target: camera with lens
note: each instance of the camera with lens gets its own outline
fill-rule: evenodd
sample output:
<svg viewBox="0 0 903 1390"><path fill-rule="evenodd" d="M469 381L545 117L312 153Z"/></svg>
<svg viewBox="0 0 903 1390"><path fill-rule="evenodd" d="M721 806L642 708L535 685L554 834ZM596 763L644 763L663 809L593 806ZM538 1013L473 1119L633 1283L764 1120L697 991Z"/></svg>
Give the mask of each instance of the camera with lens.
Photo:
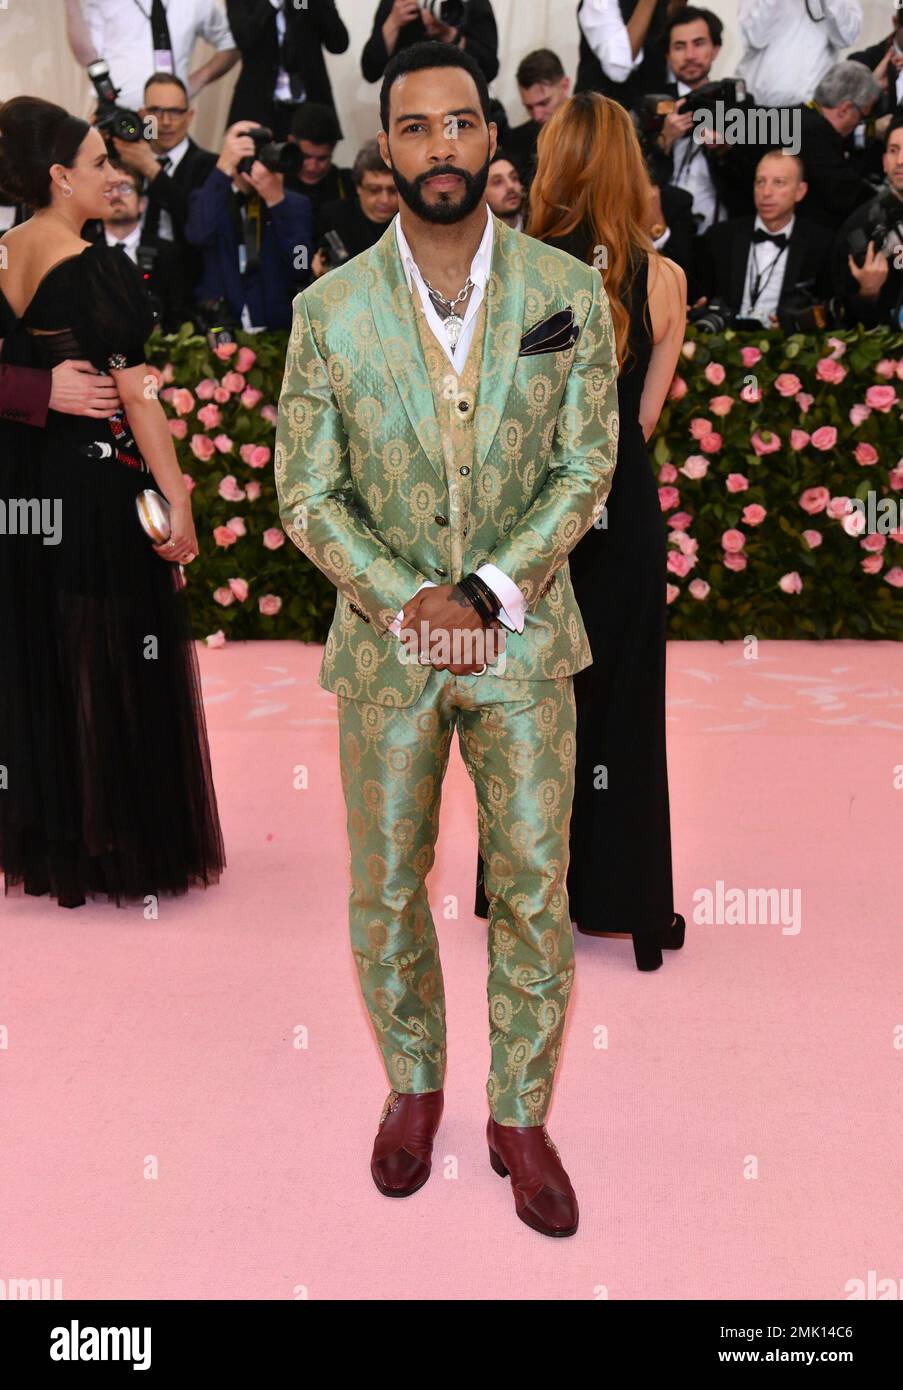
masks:
<svg viewBox="0 0 903 1390"><path fill-rule="evenodd" d="M236 341L233 330L239 326L226 299L222 297L207 297L196 305L193 312L194 321L199 331L206 334L209 345L213 350L222 345L231 343Z"/></svg>
<svg viewBox="0 0 903 1390"><path fill-rule="evenodd" d="M865 263L869 243L873 242L876 253L883 250L892 230L903 221L903 203L889 187L882 187L865 209L866 225L852 229L847 236L848 249L856 264L861 268Z"/></svg>
<svg viewBox="0 0 903 1390"><path fill-rule="evenodd" d="M117 105L116 100L120 90L113 85L106 60L100 59L88 66L87 71L96 91L98 102L95 120L95 125L109 145L110 139L115 138L130 143L135 143L146 137L141 118L137 112Z"/></svg>
<svg viewBox="0 0 903 1390"><path fill-rule="evenodd" d="M319 249L323 255L330 270L347 262L350 258L350 253L338 233L333 230L325 233L320 244Z"/></svg>
<svg viewBox="0 0 903 1390"><path fill-rule="evenodd" d="M299 146L290 142L274 142L272 131L264 127L250 127L241 134L252 139L255 145L255 155L242 158L237 165L237 173L249 174L255 160L261 162L270 172L286 175L296 174L300 168L303 156Z"/></svg>
<svg viewBox="0 0 903 1390"><path fill-rule="evenodd" d="M643 133L649 136L657 136L663 128L666 117L677 109L678 103L682 101L681 114L694 114L700 110L711 110L719 100L727 108L744 102L746 98L746 85L740 78L731 77L707 83L680 98L665 94L645 94L640 101L640 122Z"/></svg>
<svg viewBox="0 0 903 1390"><path fill-rule="evenodd" d="M467 16L467 0L422 0L421 7L427 11L441 22L455 28L460 28Z"/></svg>
<svg viewBox="0 0 903 1390"><path fill-rule="evenodd" d="M725 300L712 296L705 305L688 309L687 323L694 326L704 333L722 333L726 328L734 326L737 320L737 316Z"/></svg>
<svg viewBox="0 0 903 1390"><path fill-rule="evenodd" d="M838 325L843 317L838 301L833 297L827 300L820 299L812 291L813 281L800 283L784 297L776 312L779 325L785 334L801 333L808 334L820 332Z"/></svg>

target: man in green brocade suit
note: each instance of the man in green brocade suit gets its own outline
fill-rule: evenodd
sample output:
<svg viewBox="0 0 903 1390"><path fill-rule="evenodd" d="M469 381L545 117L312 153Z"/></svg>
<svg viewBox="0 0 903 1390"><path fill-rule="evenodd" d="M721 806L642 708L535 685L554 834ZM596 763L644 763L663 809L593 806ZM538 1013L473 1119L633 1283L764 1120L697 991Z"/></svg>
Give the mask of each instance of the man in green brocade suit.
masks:
<svg viewBox="0 0 903 1390"><path fill-rule="evenodd" d="M428 43L405 49L388 66L383 87L381 148L401 195L400 212L377 244L297 295L279 411L274 465L282 522L289 537L332 581L339 592L318 680L337 695L341 770L351 854L350 929L354 959L390 1086L370 1161L375 1183L388 1196L407 1196L426 1182L442 1107L446 1060L444 989L425 880L434 858L442 785L454 726L477 795L479 836L489 900L489 1150L494 1170L511 1177L517 1215L534 1229L559 1237L577 1230L577 1198L545 1126L573 978L574 951L566 888L575 745L574 673L591 664L590 647L570 582L567 554L602 513L614 473L618 430L615 345L608 302L599 271L506 227L487 208L484 189L496 141L485 80L470 56L452 45Z"/></svg>

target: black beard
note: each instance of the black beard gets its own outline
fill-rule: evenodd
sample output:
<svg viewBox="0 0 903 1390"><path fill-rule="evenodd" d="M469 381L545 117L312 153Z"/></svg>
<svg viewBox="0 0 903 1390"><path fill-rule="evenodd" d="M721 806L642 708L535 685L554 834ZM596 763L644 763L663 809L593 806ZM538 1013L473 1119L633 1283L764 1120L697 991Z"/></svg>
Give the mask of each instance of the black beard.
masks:
<svg viewBox="0 0 903 1390"><path fill-rule="evenodd" d="M393 166L392 173L399 195L409 208L422 220L436 224L453 224L467 217L479 205L486 188L491 160L487 153L486 163L474 174L449 164L439 166L420 175L413 181L408 181ZM428 204L422 195L422 184L427 180L441 175L457 175L465 182L465 189L460 201L456 203L441 201L435 204ZM450 194L442 194L443 198L448 198Z"/></svg>

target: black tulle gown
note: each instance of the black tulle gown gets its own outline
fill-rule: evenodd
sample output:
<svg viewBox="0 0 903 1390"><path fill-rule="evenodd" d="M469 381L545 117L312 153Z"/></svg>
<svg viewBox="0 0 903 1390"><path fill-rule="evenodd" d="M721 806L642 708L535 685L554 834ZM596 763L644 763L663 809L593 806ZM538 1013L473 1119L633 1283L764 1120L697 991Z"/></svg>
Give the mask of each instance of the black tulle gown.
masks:
<svg viewBox="0 0 903 1390"><path fill-rule="evenodd" d="M0 766L7 770L0 796L0 864L5 876L5 893L49 894L68 907L105 894L119 905L218 882L225 860L202 704L198 666L177 566L159 559L137 520L134 498L146 486L156 486L121 414L110 422L49 412L46 429L0 421L0 499L31 498L61 521L58 544L44 544L41 534L0 535ZM139 273L128 257L100 242L57 264L46 274L20 320L0 292L0 327L4 362L46 368L68 358L86 358L100 370L139 365L152 321Z"/></svg>
<svg viewBox="0 0 903 1390"><path fill-rule="evenodd" d="M567 881L571 918L588 932L627 932L650 942L669 927L674 916L669 802L665 730L666 614L666 530L657 485L639 421L639 408L652 346L647 310L648 261L642 258L625 300L630 310L630 352L618 380L620 423L617 464L607 504L607 528L589 528L569 556L572 583L593 654L593 664L573 676L577 718L575 788L570 830L570 860ZM476 912L487 916L482 859L478 860ZM585 239L579 234L550 242L581 257Z"/></svg>

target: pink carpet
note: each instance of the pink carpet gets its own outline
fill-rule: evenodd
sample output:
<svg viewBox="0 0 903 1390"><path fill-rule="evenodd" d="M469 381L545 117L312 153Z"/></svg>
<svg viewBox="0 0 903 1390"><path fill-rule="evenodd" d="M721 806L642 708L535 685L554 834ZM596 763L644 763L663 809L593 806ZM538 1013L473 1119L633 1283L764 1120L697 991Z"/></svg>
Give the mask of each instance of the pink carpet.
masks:
<svg viewBox="0 0 903 1390"><path fill-rule="evenodd" d="M486 1146L486 924L471 915L476 844L474 794L455 744L445 790L438 858L429 883L446 975L450 1060L445 1112L429 1184L405 1202L381 1197L368 1174L370 1148L387 1086L358 989L347 936L347 859L334 698L316 685L321 648L274 641L200 652L229 866L220 887L162 906L159 921L100 902L67 912L42 899L2 899L1 1063L3 1083L0 1279L61 1279L63 1298L235 1299L845 1299L849 1280L902 1279L900 1154L901 898L898 890L903 732L903 647L890 643L767 643L748 661L740 644L672 643L669 654L669 740L677 903L687 918L687 946L651 975L635 971L630 941L577 936L577 981L549 1126L581 1201L581 1230L566 1242L543 1238L516 1220L510 1185L489 1169ZM799 927L694 923L695 891L737 888L800 890ZM461 903L457 921L441 915L447 894ZM307 789L293 788L299 764L307 768Z"/></svg>

